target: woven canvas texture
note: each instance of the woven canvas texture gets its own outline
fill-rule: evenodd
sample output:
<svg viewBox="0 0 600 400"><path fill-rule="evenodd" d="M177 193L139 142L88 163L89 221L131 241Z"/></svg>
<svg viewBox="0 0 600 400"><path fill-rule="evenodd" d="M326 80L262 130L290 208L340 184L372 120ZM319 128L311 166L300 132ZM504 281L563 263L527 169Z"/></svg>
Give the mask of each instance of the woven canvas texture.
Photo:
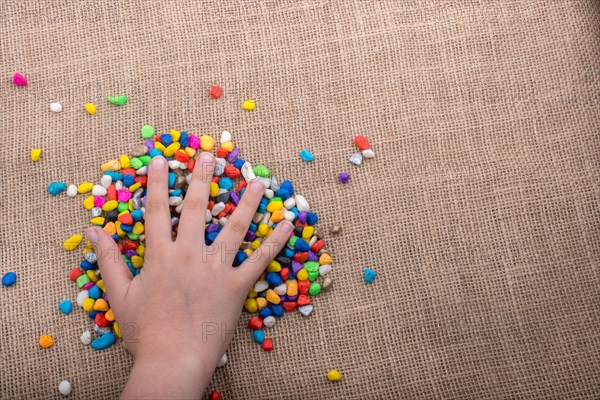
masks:
<svg viewBox="0 0 600 400"><path fill-rule="evenodd" d="M173 129L216 136L229 129L245 160L266 164L277 178L290 178L320 216L320 227L342 225L342 235L325 237L334 260L334 289L315 298L315 312L307 319L296 313L284 317L269 331L276 348L269 354L252 342L243 314L228 353L230 362L215 373L209 389L218 389L226 399L600 399L600 222L598 218L600 150L600 3L594 0L458 1L387 0L225 1L99 1L34 0L0 2L0 139L3 191L0 201L0 272L17 271L18 283L0 290L0 398L59 399L57 384L67 378L73 385L72 399L117 398L125 383L133 360L119 344L101 353L83 346L78 337L93 324L78 306L70 316L61 315L56 304L65 298L74 300L78 291L67 273L80 262L81 252L64 252L61 242L88 227L89 214L77 199L47 194L47 184L58 179L71 183L100 180L99 165L142 143L139 128L148 122L162 132ZM357 133L369 137L377 157L356 168L347 162ZM107 104L105 97L126 92L130 100L123 108ZM53 348L42 350L36 341L45 332L56 338ZM29 87L15 87L10 79L16 70L28 77ZM379 272L375 283L366 285L361 277L366 266ZM301 162L298 151L307 146L317 156L312 164ZM221 100L211 99L207 91L214 82L225 88ZM340 369L344 378L335 384L325 380L328 369ZM44 149L40 162L31 163L28 153L33 146ZM249 97L257 100L255 112L242 111L241 102ZM88 116L82 108L87 101L98 104L98 115ZM336 177L342 170L351 173L351 181L342 187ZM65 111L51 114L49 103L60 100Z"/></svg>

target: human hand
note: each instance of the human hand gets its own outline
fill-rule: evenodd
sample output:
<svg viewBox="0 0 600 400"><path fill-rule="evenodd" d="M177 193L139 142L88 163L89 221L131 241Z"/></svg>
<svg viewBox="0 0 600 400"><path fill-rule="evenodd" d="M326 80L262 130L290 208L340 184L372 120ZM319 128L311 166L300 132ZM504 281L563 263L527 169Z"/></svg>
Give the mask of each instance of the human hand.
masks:
<svg viewBox="0 0 600 400"><path fill-rule="evenodd" d="M248 185L240 202L221 232L210 246L206 246L204 239L205 219L214 167L214 157L209 153L202 153L197 162L185 197L175 242L172 238L171 216L168 201L168 167L164 158L156 157L151 161L148 173L145 219L146 250L143 267L139 275L132 277L113 238L100 228L89 228L86 235L94 247L112 310L121 327L135 327L122 330L125 345L135 358L134 367L121 397L154 398L199 398L206 387L218 361L230 342L247 293L269 263L285 245L294 227L289 221L281 221L259 248L237 268L232 268L232 263L257 209L265 187L258 179Z"/></svg>

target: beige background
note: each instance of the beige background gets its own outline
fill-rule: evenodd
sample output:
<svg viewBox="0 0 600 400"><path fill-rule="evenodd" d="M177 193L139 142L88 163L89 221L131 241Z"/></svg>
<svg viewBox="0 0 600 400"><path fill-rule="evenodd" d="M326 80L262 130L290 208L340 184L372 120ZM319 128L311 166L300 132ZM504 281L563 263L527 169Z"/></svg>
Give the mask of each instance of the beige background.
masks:
<svg viewBox="0 0 600 400"><path fill-rule="evenodd" d="M600 398L599 152L600 104L600 3L594 0L461 1L377 0L224 2L176 1L34 1L0 2L0 138L2 172L0 273L15 269L19 276L17 286L0 289L1 361L0 398L58 398L57 383L66 378L74 384L72 398L116 398L126 380L132 360L119 345L101 353L82 347L78 336L93 325L80 309L68 316L59 314L57 303L78 293L66 276L80 256L61 249L62 240L86 227L88 216L77 200L47 195L46 187L53 179L76 183L99 179L99 164L140 143L139 128L149 122L162 131L172 128L216 135L225 128L231 130L247 161L266 163L279 178L291 178L321 217L320 226L343 225L343 235L326 239L335 260L334 290L315 299L316 311L309 319L289 314L271 330L277 351L268 354L252 343L244 317L229 352L230 364L217 372L209 388L218 388L226 399L364 399L368 398L545 399ZM351 138L361 132L370 138L378 157L356 168L346 160L355 149ZM105 97L126 92L131 100L122 109L106 104ZM57 343L49 351L38 348L37 338L45 332L53 335ZM14 87L9 79L16 70L25 74L31 84L26 88ZM221 101L210 100L207 89L216 81L226 90ZM369 286L361 280L366 265L378 270L377 282ZM318 158L312 165L301 162L298 151L308 146ZM325 373L335 367L345 376L337 385L326 381ZM258 102L255 112L242 112L241 101L252 96ZM335 178L342 169L351 172L351 183L342 187ZM83 104L92 101L99 105L97 116L85 115ZM40 163L28 161L33 146L44 149ZM49 112L50 102L59 100L65 109L60 115Z"/></svg>

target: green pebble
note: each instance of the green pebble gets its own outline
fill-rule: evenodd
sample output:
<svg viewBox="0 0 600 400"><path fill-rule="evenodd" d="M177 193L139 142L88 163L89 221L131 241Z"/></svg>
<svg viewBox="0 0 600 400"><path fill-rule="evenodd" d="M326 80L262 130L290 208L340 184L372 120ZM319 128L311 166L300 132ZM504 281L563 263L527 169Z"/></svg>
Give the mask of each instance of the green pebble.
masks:
<svg viewBox="0 0 600 400"><path fill-rule="evenodd" d="M280 197L274 197L269 201L272 202L283 202L282 198Z"/></svg>
<svg viewBox="0 0 600 400"><path fill-rule="evenodd" d="M147 166L150 162L152 159L153 158L149 155L145 155L140 157L139 158L141 162L142 160L143 166Z"/></svg>
<svg viewBox="0 0 600 400"><path fill-rule="evenodd" d="M153 126L149 125L144 125L141 129L141 136L146 139L149 139L153 137L155 132L155 130Z"/></svg>
<svg viewBox="0 0 600 400"><path fill-rule="evenodd" d="M319 263L315 261L308 261L303 264L303 265L305 269L309 272L318 272L319 270Z"/></svg>
<svg viewBox="0 0 600 400"><path fill-rule="evenodd" d="M77 278L76 282L79 288L81 288L85 285L91 281L88 275L86 274L84 274Z"/></svg>
<svg viewBox="0 0 600 400"><path fill-rule="evenodd" d="M143 167L144 165L142 161L139 158L135 157L133 158L132 158L130 163L132 168L136 170L137 170Z"/></svg>
<svg viewBox="0 0 600 400"><path fill-rule="evenodd" d="M119 95L117 96L113 96L107 97L107 101L112 104L119 106L122 106L126 104L127 100L127 96L125 95Z"/></svg>
<svg viewBox="0 0 600 400"><path fill-rule="evenodd" d="M319 276L319 271L310 271L308 272L309 280L312 282L316 280Z"/></svg>
<svg viewBox="0 0 600 400"><path fill-rule="evenodd" d="M296 241L297 243L298 237L296 236L292 236L288 241L290 248L294 249L295 247Z"/></svg>
<svg viewBox="0 0 600 400"><path fill-rule="evenodd" d="M319 283L315 282L312 282L309 288L309 294L312 296L319 294L321 290L321 286Z"/></svg>
<svg viewBox="0 0 600 400"><path fill-rule="evenodd" d="M136 240L138 240L140 235L139 234L135 234L131 232L127 233L128 238L135 241Z"/></svg>
<svg viewBox="0 0 600 400"><path fill-rule="evenodd" d="M129 206L128 202L119 202L117 208L119 212L120 213L124 211L128 211L129 210Z"/></svg>
<svg viewBox="0 0 600 400"><path fill-rule="evenodd" d="M266 178L270 177L270 173L269 169L265 166L261 164L260 164L253 167L253 171L256 176L264 177Z"/></svg>

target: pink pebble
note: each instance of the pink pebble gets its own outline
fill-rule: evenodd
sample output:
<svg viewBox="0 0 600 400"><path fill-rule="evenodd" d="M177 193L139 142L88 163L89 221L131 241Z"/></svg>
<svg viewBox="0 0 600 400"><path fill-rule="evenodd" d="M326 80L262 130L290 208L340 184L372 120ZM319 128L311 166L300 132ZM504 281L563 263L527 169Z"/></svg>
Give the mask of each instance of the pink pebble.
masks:
<svg viewBox="0 0 600 400"><path fill-rule="evenodd" d="M122 189L123 190L118 190L117 194L119 202L127 202L132 197L132 193L128 190Z"/></svg>
<svg viewBox="0 0 600 400"><path fill-rule="evenodd" d="M27 82L26 78L19 73L18 72L14 74L13 81L14 84L20 86L27 86L28 82Z"/></svg>
<svg viewBox="0 0 600 400"><path fill-rule="evenodd" d="M200 146L200 141L198 137L194 135L189 135L189 146L194 149L198 149Z"/></svg>
<svg viewBox="0 0 600 400"><path fill-rule="evenodd" d="M101 208L106 202L106 200L104 197L100 196L95 196L94 199L94 206L97 207Z"/></svg>
<svg viewBox="0 0 600 400"><path fill-rule="evenodd" d="M94 286L95 284L95 282L90 282L86 284L83 287L84 290L88 290Z"/></svg>

